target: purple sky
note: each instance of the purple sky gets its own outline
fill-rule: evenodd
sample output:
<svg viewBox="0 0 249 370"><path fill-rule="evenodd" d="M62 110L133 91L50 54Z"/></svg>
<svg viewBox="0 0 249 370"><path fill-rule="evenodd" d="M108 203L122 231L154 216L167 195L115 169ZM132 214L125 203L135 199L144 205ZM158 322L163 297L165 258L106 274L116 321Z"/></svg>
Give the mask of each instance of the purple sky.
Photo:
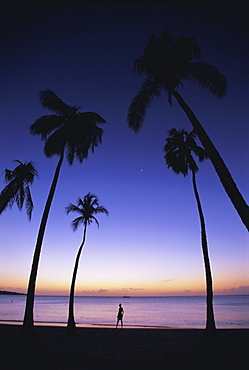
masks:
<svg viewBox="0 0 249 370"><path fill-rule="evenodd" d="M241 192L248 203L248 158L249 80L248 19L242 5L210 6L199 5L127 4L119 5L45 4L27 5L23 4L3 6L1 41L1 130L0 163L1 173L7 168L14 169L13 159L35 161L40 176L31 188L35 206L31 223L27 221L25 210L20 213L14 205L0 216L0 253L1 289L26 290L39 222L58 158L47 159L43 153L43 141L29 134L29 126L39 117L50 112L42 108L39 99L39 91L50 88L68 104L81 106L81 111L95 111L105 119L103 144L81 164L75 162L73 167L64 162L49 218L44 240L37 283L37 294L68 294L75 254L81 241L82 231L73 232L70 226L73 216L65 214L65 206L90 192L97 195L100 201L109 211L109 217L99 215L100 228L90 226L77 280L77 294L142 295L203 294L205 283L201 249L199 221L190 177L184 178L167 169L163 157L163 148L168 129L173 128L191 130L191 125L176 103L169 107L166 94L153 103L146 116L143 129L137 135L127 127L126 117L129 105L145 77L133 74L134 60L141 55L151 34L158 36L166 25L174 35L194 35L202 50L202 60L217 66L228 79L227 97L217 99L197 85L187 83L180 92L205 128L228 166ZM206 161L200 167L197 179L206 222L215 293L248 293L248 234L224 191L210 162ZM2 175L0 190L5 186Z"/></svg>

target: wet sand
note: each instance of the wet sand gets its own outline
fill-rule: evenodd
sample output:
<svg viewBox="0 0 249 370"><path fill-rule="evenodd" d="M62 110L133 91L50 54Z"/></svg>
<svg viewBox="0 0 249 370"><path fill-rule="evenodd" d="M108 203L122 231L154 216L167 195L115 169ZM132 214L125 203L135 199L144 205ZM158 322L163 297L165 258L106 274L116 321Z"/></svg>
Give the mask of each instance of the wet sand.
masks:
<svg viewBox="0 0 249 370"><path fill-rule="evenodd" d="M180 369L237 370L248 369L249 359L248 345L249 341L249 329L222 329L216 330L216 337L211 340L207 340L203 329L146 329L126 328L122 329L106 328L77 328L75 336L68 336L65 327L41 326L35 326L33 335L29 337L23 336L22 325L7 325L1 324L0 329L1 367L5 370L16 369L35 370L39 369L54 370L66 369L70 370L79 369L134 370L132 369L155 370L165 369L172 370Z"/></svg>

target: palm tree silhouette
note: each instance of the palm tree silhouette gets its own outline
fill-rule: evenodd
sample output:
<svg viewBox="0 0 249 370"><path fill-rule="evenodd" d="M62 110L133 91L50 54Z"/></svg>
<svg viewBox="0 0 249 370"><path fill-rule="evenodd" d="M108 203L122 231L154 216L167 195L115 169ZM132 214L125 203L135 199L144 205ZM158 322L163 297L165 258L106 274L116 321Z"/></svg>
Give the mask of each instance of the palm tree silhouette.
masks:
<svg viewBox="0 0 249 370"><path fill-rule="evenodd" d="M209 332L215 329L215 324L213 308L213 297L212 278L211 267L209 259L207 237L204 216L198 191L196 181L196 174L198 171L198 167L192 155L193 152L201 162L208 157L205 150L196 144L195 139L195 134L193 131L189 133L184 130L177 130L173 128L169 132L169 138L166 139L166 143L164 147L165 155L164 157L166 161L167 167L172 169L176 174L183 174L185 178L188 174L189 169L192 173L192 182L200 219L201 231L201 240L204 263L205 268L207 297L206 300L207 307L206 324L206 328Z"/></svg>
<svg viewBox="0 0 249 370"><path fill-rule="evenodd" d="M29 185L33 183L35 176L38 176L38 173L35 167L35 165L33 161L23 163L17 160L12 161L18 163L14 170L5 169L5 181L8 183L5 187L0 194L0 214L8 207L6 206L12 207L15 202L19 210L23 210L22 209L24 202L29 221L31 220L32 215L32 211L34 207L30 190Z"/></svg>
<svg viewBox="0 0 249 370"><path fill-rule="evenodd" d="M223 160L201 124L193 112L183 99L177 90L182 85L184 80L196 82L213 94L218 97L224 96L226 91L227 85L226 78L219 72L217 68L209 64L195 60L200 58L201 54L200 48L193 37L183 37L175 38L166 28L158 38L152 35L146 47L142 56L135 61L134 70L140 73L145 73L147 78L141 87L137 95L133 98L128 111L128 124L136 133L140 129L144 120L146 112L155 97L159 97L164 90L167 94L170 105L172 104L172 97L175 98L187 116L207 153L214 167L225 190L245 226L249 231L249 208L238 188Z"/></svg>
<svg viewBox="0 0 249 370"><path fill-rule="evenodd" d="M33 259L28 288L24 318L23 324L26 329L33 327L33 315L34 297L36 280L41 249L46 225L51 205L55 191L64 157L64 153L69 164L72 165L75 157L82 163L83 159L87 158L90 149L93 153L95 148L102 142L102 138L103 130L96 125L99 123L105 123L105 121L99 114L92 112L79 112L80 107L70 106L65 103L51 90L40 91L40 100L43 107L48 109L58 114L46 115L41 117L34 122L30 127L31 134L36 135L40 135L42 140L45 140L44 152L47 157L51 157L58 154L59 158L41 220L36 243Z"/></svg>
<svg viewBox="0 0 249 370"><path fill-rule="evenodd" d="M75 218L71 223L74 231L77 230L79 225L83 224L83 238L77 253L73 273L71 284L70 293L69 310L67 327L70 333L74 332L75 327L74 312L74 295L76 279L80 257L84 246L86 238L87 226L91 224L94 221L99 228L99 223L95 216L100 213L104 213L107 215L109 214L107 210L103 206L99 206L99 202L98 198L90 193L89 193L83 197L83 200L79 197L77 205L71 204L65 208L67 213L74 212L79 214L79 217Z"/></svg>

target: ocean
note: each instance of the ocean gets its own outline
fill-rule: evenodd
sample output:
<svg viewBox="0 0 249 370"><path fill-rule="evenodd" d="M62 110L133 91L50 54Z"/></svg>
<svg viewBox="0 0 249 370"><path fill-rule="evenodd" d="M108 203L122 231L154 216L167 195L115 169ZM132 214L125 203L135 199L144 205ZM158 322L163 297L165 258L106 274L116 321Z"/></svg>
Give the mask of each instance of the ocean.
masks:
<svg viewBox="0 0 249 370"><path fill-rule="evenodd" d="M135 327L185 328L192 328L201 329L205 328L206 312L205 296L197 296L185 297L132 297L128 298L112 297L75 297L75 320L78 327L91 326L115 326L119 302L124 307L124 326ZM249 329L249 296L214 296L214 309L216 325L218 329ZM65 326L67 321L69 298L64 296L35 296L34 320L38 324L44 324ZM23 319L26 299L26 296L20 295L0 295L0 323L21 323Z"/></svg>

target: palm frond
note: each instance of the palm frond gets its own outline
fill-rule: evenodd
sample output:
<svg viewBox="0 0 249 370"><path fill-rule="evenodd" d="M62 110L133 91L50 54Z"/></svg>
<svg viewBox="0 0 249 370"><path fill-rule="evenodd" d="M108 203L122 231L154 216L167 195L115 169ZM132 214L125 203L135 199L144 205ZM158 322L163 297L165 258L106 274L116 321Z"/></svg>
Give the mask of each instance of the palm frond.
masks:
<svg viewBox="0 0 249 370"><path fill-rule="evenodd" d="M37 171L35 162L31 161L29 162L25 162L26 170L25 182L31 184L33 184L35 176L36 177L38 177L38 171Z"/></svg>
<svg viewBox="0 0 249 370"><path fill-rule="evenodd" d="M71 226L72 225L74 231L76 231L80 224L84 223L84 218L80 216L76 218L71 222Z"/></svg>
<svg viewBox="0 0 249 370"><path fill-rule="evenodd" d="M194 62L187 65L185 73L187 79L194 82L198 82L203 88L205 88L214 95L218 97L222 97L225 95L227 88L227 81L225 76L219 72L218 68L204 62Z"/></svg>
<svg viewBox="0 0 249 370"><path fill-rule="evenodd" d="M67 213L67 214L71 212L74 212L81 213L81 211L79 207L71 203L65 208Z"/></svg>
<svg viewBox="0 0 249 370"><path fill-rule="evenodd" d="M86 122L91 122L96 124L99 123L103 124L106 123L106 122L103 117L102 117L98 114L94 112L81 112L77 114L79 115L78 116L84 120Z"/></svg>
<svg viewBox="0 0 249 370"><path fill-rule="evenodd" d="M188 165L188 167L192 172L197 173L199 170L199 168L196 162L191 154L192 153L190 153L187 159Z"/></svg>
<svg viewBox="0 0 249 370"><path fill-rule="evenodd" d="M5 172L4 179L5 177L5 182L8 182L12 180L15 176L15 172L11 170L7 169L5 169L4 174Z"/></svg>
<svg viewBox="0 0 249 370"><path fill-rule="evenodd" d="M167 167L172 169L174 173L179 174L183 174L184 177L188 175L189 165L188 167L188 162L186 161L186 157L177 149L168 150L164 157L166 161Z"/></svg>
<svg viewBox="0 0 249 370"><path fill-rule="evenodd" d="M14 177L19 180L17 181L20 183L22 182L26 184L32 184L34 180L35 176L38 176L38 172L37 172L35 163L33 161L27 162L26 160L23 164L22 162L18 160L16 160L12 161L18 163L18 165L13 171L12 179Z"/></svg>
<svg viewBox="0 0 249 370"><path fill-rule="evenodd" d="M19 160L16 159L11 161L18 164L19 165L15 168L18 168L20 164L21 165L23 165L27 162L24 163ZM31 163L33 163L32 161Z"/></svg>
<svg viewBox="0 0 249 370"><path fill-rule="evenodd" d="M96 214L99 213L103 213L107 215L109 215L109 213L106 208L102 206L99 206L95 208L95 212Z"/></svg>
<svg viewBox="0 0 249 370"><path fill-rule="evenodd" d="M129 108L127 118L129 128L130 126L137 133L141 127L144 120L146 114L146 110L149 108L151 103L155 97L159 97L161 92L159 86L152 81L148 79L146 79L139 91L137 95L133 98Z"/></svg>
<svg viewBox="0 0 249 370"><path fill-rule="evenodd" d="M61 115L69 115L78 110L78 108L70 106L63 102L52 90L48 89L40 92L40 99L41 103L44 108L47 108L52 111Z"/></svg>
<svg viewBox="0 0 249 370"><path fill-rule="evenodd" d="M75 143L73 142L70 143L67 141L65 148L67 161L69 165L72 165L74 161L75 155Z"/></svg>
<svg viewBox="0 0 249 370"><path fill-rule="evenodd" d="M85 118L81 118L74 124L72 124L72 129L69 133L70 128L70 124L68 128L67 142L66 146L67 150L67 157L69 164L73 164L74 153L80 163L88 157L89 149L93 152L97 146L102 143L103 129L99 127L93 122L85 121ZM74 128L75 124L78 127Z"/></svg>
<svg viewBox="0 0 249 370"><path fill-rule="evenodd" d="M30 127L30 133L33 135L41 135L42 140L45 140L50 133L56 130L61 127L65 120L65 117L61 116L53 115L44 115L36 120Z"/></svg>
<svg viewBox="0 0 249 370"><path fill-rule="evenodd" d="M50 158L54 155L60 155L64 149L66 141L66 131L64 127L60 128L62 129L56 131L48 137L49 138L45 141L44 150L44 154L49 158Z"/></svg>
<svg viewBox="0 0 249 370"><path fill-rule="evenodd" d="M149 78L151 78L153 74L154 64L155 58L156 60L158 53L159 45L158 39L153 35L152 35L149 40L144 50L144 51L143 55L136 59L134 63L133 72L140 74L142 73L146 73Z"/></svg>
<svg viewBox="0 0 249 370"><path fill-rule="evenodd" d="M161 34L160 34L158 38L162 44L164 44L165 47L168 48L174 45L177 39L176 39L170 31L166 28L164 28L164 29Z"/></svg>
<svg viewBox="0 0 249 370"><path fill-rule="evenodd" d="M205 149L197 145L196 145L194 146L193 146L192 150L194 153L198 158L199 162L203 162L204 160L209 158Z"/></svg>
<svg viewBox="0 0 249 370"><path fill-rule="evenodd" d="M199 59L201 56L201 50L193 35L189 37L184 36L180 36L172 47L172 51L175 59L178 63L184 64L189 62L193 60Z"/></svg>
<svg viewBox="0 0 249 370"><path fill-rule="evenodd" d="M97 227L99 227L99 223L97 219L97 218L92 215L86 219L85 222L86 223L89 225L93 222L93 219L97 225Z"/></svg>
<svg viewBox="0 0 249 370"><path fill-rule="evenodd" d="M31 193L29 187L27 187L29 186L25 187L25 206L29 221L31 220L32 214L32 213L34 206L32 199Z"/></svg>
<svg viewBox="0 0 249 370"><path fill-rule="evenodd" d="M25 198L25 191L23 186L20 186L15 196L15 200L18 208L20 210L22 210L23 205Z"/></svg>
<svg viewBox="0 0 249 370"><path fill-rule="evenodd" d="M77 201L78 209L80 209L81 212L81 209L84 209L86 203L86 199L90 194L89 192L83 199L83 201L81 197L79 197Z"/></svg>
<svg viewBox="0 0 249 370"><path fill-rule="evenodd" d="M1 214L8 205L11 208L15 201L15 198L17 190L18 190L16 181L14 180L13 180L8 184L7 184L0 194L0 212Z"/></svg>
<svg viewBox="0 0 249 370"><path fill-rule="evenodd" d="M166 143L164 147L164 152L166 153L164 157L166 161L167 167L172 169L176 174L182 174L187 177L189 169L190 170L195 173L199 170L196 161L192 155L192 151L195 154L200 162L207 158L206 150L197 145L195 139L196 135L193 130L189 133L184 130L177 130L173 128L169 132L169 136L166 140Z"/></svg>

